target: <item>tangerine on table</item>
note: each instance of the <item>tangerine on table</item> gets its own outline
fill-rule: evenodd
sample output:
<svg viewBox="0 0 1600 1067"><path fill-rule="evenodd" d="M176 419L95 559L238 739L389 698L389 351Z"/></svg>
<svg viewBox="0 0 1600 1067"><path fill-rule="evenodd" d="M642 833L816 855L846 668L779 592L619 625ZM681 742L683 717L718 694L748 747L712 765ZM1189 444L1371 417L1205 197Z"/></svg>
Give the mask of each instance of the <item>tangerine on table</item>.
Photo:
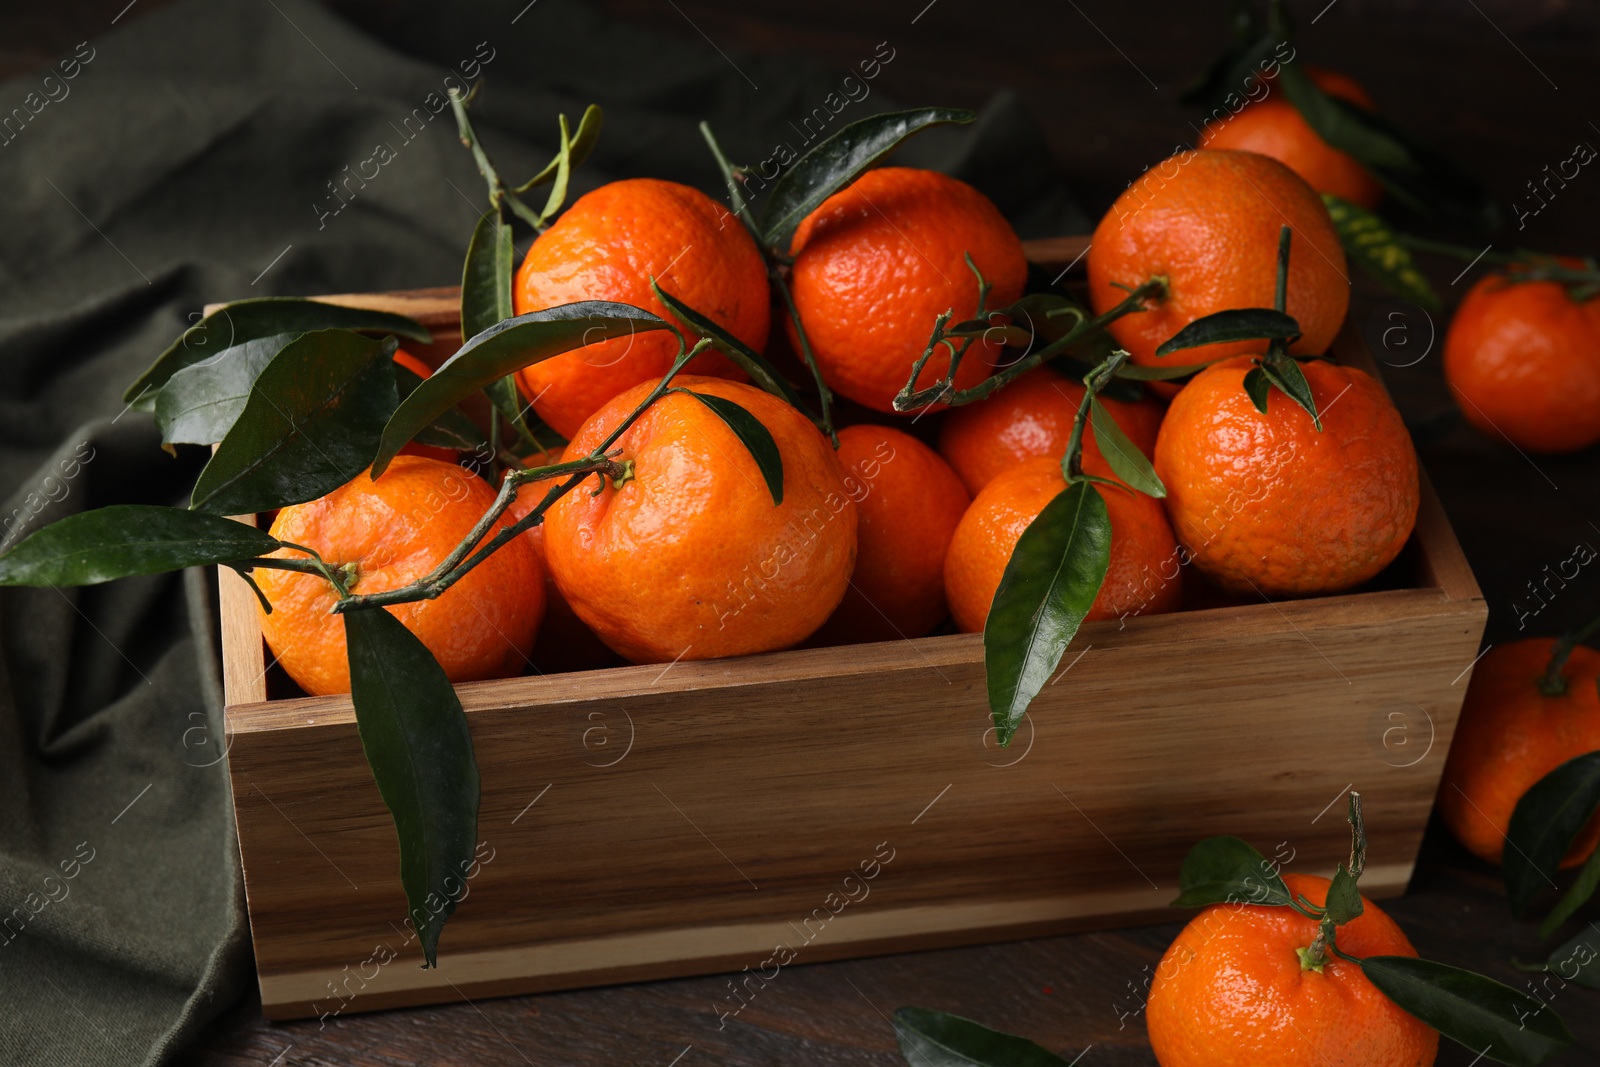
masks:
<svg viewBox="0 0 1600 1067"><path fill-rule="evenodd" d="M351 567L350 593L363 594L392 590L426 576L465 537L494 502L495 495L482 480L450 463L402 454L374 481L365 473L318 500L282 508L270 529L273 537L315 549L332 568ZM452 682L516 675L524 669L544 611L543 578L532 550L519 537L493 554L435 599L362 610L388 610L428 647ZM254 576L275 610L261 615L262 634L277 660L306 693L320 695L350 692L344 620L330 612L338 597L328 581L317 575L258 568ZM274 555L303 559L303 554L285 548Z"/></svg>
<svg viewBox="0 0 1600 1067"><path fill-rule="evenodd" d="M1600 652L1582 645L1574 647L1563 671L1564 692L1549 696L1539 687L1556 643L1552 638L1533 638L1491 648L1474 668L1443 774L1436 805L1442 819L1465 848L1490 863L1500 863L1512 814L1527 789L1567 760L1600 748ZM1584 863L1600 839L1600 817L1589 821L1560 866L1569 867Z"/></svg>
<svg viewBox="0 0 1600 1067"><path fill-rule="evenodd" d="M1199 569L1227 592L1256 596L1300 596L1344 590L1374 577L1398 555L1413 529L1420 501L1418 466L1409 433L1381 385L1366 372L1318 360L1301 363L1324 426L1318 433L1310 415L1279 390L1270 391L1267 414L1259 413L1242 387L1253 360L1242 357L1215 364L1200 372L1172 401L1158 437L1154 466L1167 489L1166 505L1176 533Z"/></svg>
<svg viewBox="0 0 1600 1067"><path fill-rule="evenodd" d="M669 181L639 177L610 183L579 198L532 244L514 279L514 310L519 315L581 300L605 300L632 304L676 323L650 288L654 276L662 289L705 315L757 352L765 347L770 323L770 295L764 262L747 230L725 209L696 189ZM653 331L601 341L524 368L519 378L538 416L564 437L571 438L588 417L619 392L666 374L677 352L677 338L669 331ZM706 351L695 357L687 371L743 380L745 374L718 352ZM697 336L684 330L691 345Z"/></svg>
<svg viewBox="0 0 1600 1067"><path fill-rule="evenodd" d="M560 592L547 565L544 543L544 526L542 522L525 531L524 536L539 563L544 576L545 612L538 640L531 657L535 669L541 673L556 673L596 669L616 663L616 656L577 616ZM551 489L565 482L569 476L557 476L523 483L506 513L507 524L520 521L540 503ZM527 467L546 466L561 462L562 455L549 453L525 459Z"/></svg>
<svg viewBox="0 0 1600 1067"><path fill-rule="evenodd" d="M1436 1059L1439 1033L1398 1006L1369 981L1358 965L1329 954L1321 972L1303 967L1297 950L1309 947L1318 934L1318 923L1289 907L1231 903L1210 906L1186 926L1165 953L1151 981L1146 1010L1149 1039L1161 1067L1329 1067L1430 1067ZM1415 957L1417 953L1398 925L1375 905L1363 898L1363 914L1337 929L1337 947L1356 957L1387 955ZM1329 883L1327 878L1286 873L1281 877L1291 893L1323 907Z"/></svg>
<svg viewBox="0 0 1600 1067"><path fill-rule="evenodd" d="M1082 383L1044 366L1024 374L983 400L955 408L944 416L938 437L939 452L959 474L971 493L977 494L990 480L1022 459L1038 456L1064 456L1075 418L1085 391ZM1149 394L1132 403L1103 396L1099 398L1118 425L1146 457L1152 457L1165 405ZM1095 440L1092 426L1086 425L1083 440L1083 468L1102 475L1110 471Z"/></svg>
<svg viewBox="0 0 1600 1067"><path fill-rule="evenodd" d="M844 644L926 636L948 615L943 578L946 551L971 498L954 471L929 446L902 431L877 425L856 425L839 430L838 460L845 468L845 483L858 508L858 553L850 585L838 608L811 640L814 645Z"/></svg>
<svg viewBox="0 0 1600 1067"><path fill-rule="evenodd" d="M751 386L715 378L679 376L673 390L654 403L613 445L633 471L620 485L597 477L586 481L546 512L544 545L557 587L579 617L612 649L634 662L662 662L739 655L788 648L809 636L841 602L856 558L857 510L846 489L841 468L827 439L794 407ZM776 506L756 463L737 436L700 400L679 390L722 397L743 407L768 429L779 448L783 470L782 503ZM582 427L566 448L573 456L589 454L648 395L655 383L644 383L612 399Z"/></svg>
<svg viewBox="0 0 1600 1067"><path fill-rule="evenodd" d="M956 625L964 632L981 632L1013 551L1024 530L1066 486L1058 459L1039 457L1020 462L988 483L973 501L958 526L944 564L946 593ZM1105 502L1112 527L1110 560L1104 581L1085 620L1174 611L1181 604L1181 574L1176 541L1163 509L1157 500L1121 486L1096 486Z"/></svg>
<svg viewBox="0 0 1600 1067"><path fill-rule="evenodd" d="M1465 295L1446 334L1443 355L1446 380L1466 419L1482 432L1510 440L1516 447L1533 452L1563 452L1581 449L1600 441L1600 299L1574 301L1564 286L1554 281L1515 281L1502 272L1482 277Z"/></svg>
<svg viewBox="0 0 1600 1067"><path fill-rule="evenodd" d="M1197 147L1204 149L1229 149L1253 152L1275 158L1293 170L1318 192L1329 193L1368 209L1374 207L1382 197L1382 186L1364 166L1351 155L1328 144L1278 88L1277 94L1248 104L1240 112L1214 125L1208 126ZM1304 72L1327 94L1368 111L1374 109L1371 98L1354 80L1337 73L1307 66Z"/></svg>
<svg viewBox="0 0 1600 1067"><path fill-rule="evenodd" d="M1146 172L1114 202L1095 230L1087 257L1089 293L1095 313L1102 314L1128 297L1118 285L1136 287L1155 277L1167 278L1167 296L1145 302L1148 309L1123 316L1107 326L1112 336L1140 365L1200 363L1259 350L1260 342L1217 343L1156 358L1155 349L1191 322L1220 310L1274 307L1280 226L1290 225L1293 236L1286 311L1297 320L1303 335L1289 349L1296 354L1321 354L1331 344L1345 318L1350 296L1345 257L1336 229L1321 198L1304 180L1277 160L1256 153L1207 149L1180 153Z"/></svg>
<svg viewBox="0 0 1600 1067"><path fill-rule="evenodd" d="M1028 269L1021 243L1005 219L986 197L966 183L933 171L894 167L868 170L802 220L792 239L792 294L798 313L825 381L839 394L880 412L893 413L893 397L907 384L913 364L923 354L939 314L953 309L951 324L971 319L977 311L978 283L963 259L967 253L991 286L988 308L999 308L1021 297ZM1001 346L980 340L967 352L956 374L956 388L969 388L987 377ZM948 371L949 352L941 346L917 380L918 388L932 386ZM788 328L797 353L802 351L791 322Z"/></svg>

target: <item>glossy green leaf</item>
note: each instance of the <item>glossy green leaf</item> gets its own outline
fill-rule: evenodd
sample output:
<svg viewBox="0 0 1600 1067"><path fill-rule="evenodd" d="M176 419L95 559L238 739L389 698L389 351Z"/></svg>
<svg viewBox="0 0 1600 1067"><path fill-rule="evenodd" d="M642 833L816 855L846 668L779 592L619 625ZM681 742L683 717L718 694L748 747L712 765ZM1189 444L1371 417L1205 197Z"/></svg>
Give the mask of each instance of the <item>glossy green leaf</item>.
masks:
<svg viewBox="0 0 1600 1067"><path fill-rule="evenodd" d="M973 122L977 116L970 110L932 107L875 115L852 122L818 143L792 164L773 187L762 213L763 243L770 248L787 251L793 233L804 217L910 136L933 125Z"/></svg>
<svg viewBox="0 0 1600 1067"><path fill-rule="evenodd" d="M1555 874L1578 834L1600 806L1600 750L1569 759L1534 784L1517 803L1508 826L1507 843L1502 860L1502 870L1513 912L1521 915L1536 892L1555 885Z"/></svg>
<svg viewBox="0 0 1600 1067"><path fill-rule="evenodd" d="M555 161L556 169L546 203L540 214L542 220L549 220L559 211L566 199L572 167L571 154L571 138L565 114L559 116L560 136L561 141Z"/></svg>
<svg viewBox="0 0 1600 1067"><path fill-rule="evenodd" d="M1340 863L1330 885L1325 900L1325 906L1328 916L1335 924L1342 925L1360 916L1364 910L1364 905L1355 879L1345 865Z"/></svg>
<svg viewBox="0 0 1600 1067"><path fill-rule="evenodd" d="M398 406L385 429L373 468L373 477L381 474L395 454L419 432L465 398L518 369L592 343L670 327L668 323L649 312L626 304L600 301L585 301L551 308L508 319L468 339L461 348Z"/></svg>
<svg viewBox="0 0 1600 1067"><path fill-rule="evenodd" d="M771 365L766 359L710 318L668 293L652 277L651 284L657 298L692 333L711 340L713 347L745 371L759 388L786 401L801 411L807 410L797 392Z"/></svg>
<svg viewBox="0 0 1600 1067"><path fill-rule="evenodd" d="M199 477L190 502L194 509L224 515L247 514L313 500L352 480L371 462L384 426L397 404L393 359L395 339L375 340L342 330L324 330L305 334L280 352L257 377L244 408Z"/></svg>
<svg viewBox="0 0 1600 1067"><path fill-rule="evenodd" d="M1278 81L1288 99L1306 120L1329 144L1346 152L1368 167L1399 171L1418 171L1421 166L1404 143L1376 124L1365 121L1365 110L1328 94L1319 88L1298 62L1282 64Z"/></svg>
<svg viewBox="0 0 1600 1067"><path fill-rule="evenodd" d="M344 614L352 699L361 743L382 798L393 819L399 842L401 877L412 921L420 939L427 966L434 966L440 932L466 890L467 876L474 863L480 782L467 721L453 686L426 646L386 609L352 610Z"/></svg>
<svg viewBox="0 0 1600 1067"><path fill-rule="evenodd" d="M143 397L135 406L149 411L155 404L157 391L181 368L208 359L225 349L276 334L342 329L393 335L427 344L433 340L428 330L415 320L399 315L289 297L272 297L239 301L226 305L186 330L126 391L123 398L127 403Z"/></svg>
<svg viewBox="0 0 1600 1067"><path fill-rule="evenodd" d="M1329 193L1323 193L1322 197L1329 211L1347 256L1392 294L1435 312L1441 309L1441 302L1426 278L1416 266L1410 251L1400 241L1393 229L1378 215Z"/></svg>
<svg viewBox="0 0 1600 1067"><path fill-rule="evenodd" d="M184 367L174 373L157 395L154 411L164 444L214 444L222 439L242 412L252 386L262 369L299 334L276 334L230 347L207 359Z"/></svg>
<svg viewBox="0 0 1600 1067"><path fill-rule="evenodd" d="M434 423L420 431L413 439L414 443L486 456L488 443L482 432L474 422L457 408L451 408L440 416ZM426 379L397 362L394 366L398 400L402 401Z"/></svg>
<svg viewBox="0 0 1600 1067"><path fill-rule="evenodd" d="M1216 836L1201 841L1188 852L1180 872L1179 885L1180 895L1171 903L1172 907L1205 907L1217 904L1253 904L1265 906L1288 906L1292 900L1289 890L1271 863L1249 844L1234 836Z"/></svg>
<svg viewBox="0 0 1600 1067"><path fill-rule="evenodd" d="M715 395L675 388L668 391L681 393L695 397L719 417L736 436L755 461L776 506L782 504L784 489L784 472L779 449L769 430L746 409L734 401Z"/></svg>
<svg viewBox="0 0 1600 1067"><path fill-rule="evenodd" d="M1047 683L1098 594L1108 567L1111 542L1110 519L1099 489L1078 481L1052 499L1021 535L1005 569L984 628L985 667L989 702L1000 744L1007 745L1032 700Z"/></svg>
<svg viewBox="0 0 1600 1067"><path fill-rule="evenodd" d="M603 110L597 105L590 104L580 119L579 128L570 140L570 146L567 152L569 169L578 167L589 157L598 141L603 125ZM512 191L521 194L556 180L563 156L558 152L538 174Z"/></svg>
<svg viewBox="0 0 1600 1067"><path fill-rule="evenodd" d="M1591 899L1600 884L1600 849L1596 849L1580 869L1578 876L1568 891L1546 917L1540 927L1540 936L1546 938L1550 936L1581 907Z"/></svg>
<svg viewBox="0 0 1600 1067"><path fill-rule="evenodd" d="M914 1007L902 1007L893 1012L892 1023L904 1059L910 1067L1069 1067L1069 1063L1030 1040L992 1029L960 1016Z"/></svg>
<svg viewBox="0 0 1600 1067"><path fill-rule="evenodd" d="M1298 362L1290 356L1269 357L1260 364L1263 377L1301 407L1311 418L1316 429L1320 432L1322 428L1320 417L1311 388ZM1259 407L1265 412L1264 401Z"/></svg>
<svg viewBox="0 0 1600 1067"><path fill-rule="evenodd" d="M1256 409L1263 415L1268 413L1268 395L1272 384L1265 374L1261 366L1257 365L1246 372L1242 383L1244 390Z"/></svg>
<svg viewBox="0 0 1600 1067"><path fill-rule="evenodd" d="M1436 962L1403 956L1376 956L1359 961L1364 975L1383 993L1409 1013L1486 1060L1523 1067L1540 1065L1570 1045L1573 1039L1562 1020L1549 1005L1484 976Z"/></svg>
<svg viewBox="0 0 1600 1067"><path fill-rule="evenodd" d="M1194 320L1156 348L1155 354L1160 357L1179 351L1213 344L1254 340L1292 340L1300 336L1300 328L1294 317L1270 308L1224 309Z"/></svg>
<svg viewBox="0 0 1600 1067"><path fill-rule="evenodd" d="M490 210L479 218L470 241L464 264L461 291L461 324L463 337L471 338L513 316L512 286L514 250L512 230L497 210Z"/></svg>
<svg viewBox="0 0 1600 1067"><path fill-rule="evenodd" d="M1127 436L1097 397L1091 400L1090 419L1097 447L1117 477L1134 489L1153 497L1162 498L1166 496L1166 489L1147 457Z"/></svg>
<svg viewBox="0 0 1600 1067"><path fill-rule="evenodd" d="M1586 925L1572 938L1552 952L1547 963L1548 969L1565 981L1600 990L1600 926L1592 923Z"/></svg>
<svg viewBox="0 0 1600 1067"><path fill-rule="evenodd" d="M36 531L0 556L0 586L77 586L95 584L120 578L251 559L268 554L282 546L265 532L234 520L177 508L141 505L114 505L69 516Z"/></svg>

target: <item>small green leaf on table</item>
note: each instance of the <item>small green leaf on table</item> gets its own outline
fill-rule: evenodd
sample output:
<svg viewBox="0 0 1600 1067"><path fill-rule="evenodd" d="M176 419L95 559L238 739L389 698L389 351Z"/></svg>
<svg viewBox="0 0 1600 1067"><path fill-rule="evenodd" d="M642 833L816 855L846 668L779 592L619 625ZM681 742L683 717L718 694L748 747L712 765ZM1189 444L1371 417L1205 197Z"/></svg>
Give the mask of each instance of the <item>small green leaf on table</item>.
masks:
<svg viewBox="0 0 1600 1067"><path fill-rule="evenodd" d="M1218 311L1190 322L1157 348L1155 354L1160 358L1177 351L1215 344L1255 340L1272 340L1291 341L1302 334L1296 319L1272 308L1243 308Z"/></svg>
<svg viewBox="0 0 1600 1067"><path fill-rule="evenodd" d="M142 410L153 410L157 393L179 369L209 358L230 347L278 334L334 329L394 335L427 344L433 340L428 330L415 320L399 315L299 298L273 297L231 302L186 330L127 390L122 399Z"/></svg>
<svg viewBox="0 0 1600 1067"><path fill-rule="evenodd" d="M1554 875L1578 834L1600 806L1600 750L1569 759L1534 784L1516 805L1507 830L1507 844L1502 861L1502 870L1513 911L1520 916L1534 895L1543 888L1555 886Z"/></svg>
<svg viewBox="0 0 1600 1067"><path fill-rule="evenodd" d="M1383 993L1409 1013L1484 1059L1521 1067L1536 1067L1569 1046L1573 1039L1560 1017L1545 1003L1484 976L1436 962L1406 956L1376 956L1359 961L1364 975Z"/></svg>
<svg viewBox="0 0 1600 1067"><path fill-rule="evenodd" d="M255 380L270 361L298 335L286 333L255 339L230 347L203 361L186 366L175 372L157 396L154 411L164 444L214 444L224 437L242 411Z"/></svg>
<svg viewBox="0 0 1600 1067"><path fill-rule="evenodd" d="M1004 572L984 628L985 664L989 702L1000 744L1008 744L1032 700L1047 683L1098 594L1108 568L1112 531L1106 505L1097 488L1082 481L1072 484L1051 500L1021 535Z"/></svg>
<svg viewBox="0 0 1600 1067"><path fill-rule="evenodd" d="M395 408L394 339L376 340L343 330L325 330L306 333L279 352L256 379L245 407L199 477L190 502L193 509L223 515L247 514L317 499L354 478L371 462L384 426Z"/></svg>
<svg viewBox="0 0 1600 1067"><path fill-rule="evenodd" d="M176 508L142 505L113 505L66 517L37 531L0 556L0 586L75 586L95 584L125 577L177 570L193 566L229 563L267 555L282 546L265 532L232 519Z"/></svg>
<svg viewBox="0 0 1600 1067"><path fill-rule="evenodd" d="M589 344L649 331L670 329L668 322L645 310L625 304L601 301L585 301L554 307L505 320L472 337L399 405L384 429L372 468L374 478L381 474L391 460L415 435L465 398L521 368Z"/></svg>
<svg viewBox="0 0 1600 1067"><path fill-rule="evenodd" d="M463 895L474 856L481 784L466 718L451 683L426 646L384 608L371 608L344 612L353 705L362 746L383 800L393 818L399 841L401 877L411 918L420 939L427 967L435 965L439 934Z"/></svg>
<svg viewBox="0 0 1600 1067"><path fill-rule="evenodd" d="M799 223L819 205L911 135L937 124L974 122L976 115L971 110L931 107L870 116L848 124L807 151L792 164L774 186L762 213L763 244L786 253L792 236Z"/></svg>
<svg viewBox="0 0 1600 1067"><path fill-rule="evenodd" d="M1172 907L1205 907L1217 904L1253 904L1265 906L1289 906L1293 898L1274 866L1249 844L1238 837L1223 835L1202 840L1190 850L1181 868L1179 882L1180 895L1171 903Z"/></svg>
<svg viewBox="0 0 1600 1067"><path fill-rule="evenodd" d="M1030 1040L992 1029L960 1016L914 1007L902 1007L893 1012L892 1023L903 1056L910 1067L1069 1067L1068 1062Z"/></svg>
<svg viewBox="0 0 1600 1067"><path fill-rule="evenodd" d="M784 475L780 451L769 430L745 408L732 400L706 393L700 393L687 389L675 388L668 391L686 394L699 400L722 420L736 436L757 464L776 507L782 503L784 488Z"/></svg>
<svg viewBox="0 0 1600 1067"><path fill-rule="evenodd" d="M1441 310L1441 302L1426 278L1416 266L1410 251L1381 217L1333 194L1323 192L1322 197L1328 209L1347 256L1392 294L1435 312Z"/></svg>
<svg viewBox="0 0 1600 1067"><path fill-rule="evenodd" d="M1166 490L1147 457L1124 433L1109 411L1097 397L1091 400L1090 419L1097 447L1115 475L1133 489L1156 498L1165 498Z"/></svg>

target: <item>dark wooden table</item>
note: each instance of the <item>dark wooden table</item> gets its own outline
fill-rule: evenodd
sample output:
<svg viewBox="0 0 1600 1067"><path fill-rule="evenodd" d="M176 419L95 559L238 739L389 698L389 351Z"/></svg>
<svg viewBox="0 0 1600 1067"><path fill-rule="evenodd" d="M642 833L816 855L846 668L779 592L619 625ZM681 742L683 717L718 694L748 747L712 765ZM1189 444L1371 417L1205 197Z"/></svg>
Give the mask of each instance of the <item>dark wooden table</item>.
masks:
<svg viewBox="0 0 1600 1067"><path fill-rule="evenodd" d="M317 1022L267 1025L250 998L213 1025L183 1062L194 1065L603 1064L890 1064L899 1062L887 1015L910 1003L957 1012L1035 1039L1085 1066L1153 1063L1135 994L1177 929L1169 925L789 969L722 1030L715 1011L725 980L713 977L453 1005ZM999 88L1010 86L1041 125L1083 205L1098 213L1136 172L1191 140L1197 115L1177 105L1178 91L1224 38L1223 4L935 0L825 0L763 8L743 0L605 0L602 7L659 31L664 47L703 48L707 40L728 54L805 52L845 68L887 40L898 52L881 85L910 103L980 104ZM1506 201L1582 140L1598 144L1600 8L1591 3L1508 0L1315 0L1294 5L1304 55L1360 77L1386 111L1474 167ZM1469 431L1453 411L1440 379L1438 343L1446 322L1360 289L1352 312L1373 342L1490 602L1489 642L1518 637L1513 603L1543 564L1566 558L1575 542L1600 538L1600 479L1596 454L1533 461ZM1528 980L1511 961L1541 957L1533 927L1511 920L1495 874L1463 853L1435 824L1410 894L1387 906L1426 956L1482 970L1520 987ZM1520 232L1508 230L1495 243L1567 251L1600 250L1600 177L1580 177ZM52 58L73 32L38 13L17 17L30 26L0 46L0 72L10 73ZM1600 1063L1600 994L1570 987L1554 1000L1580 1041L1565 1063ZM1551 633L1596 609L1600 581L1587 572L1535 622ZM388 0L345 0L335 6L397 44L407 45L405 21ZM1452 303L1470 282L1457 262L1435 261L1427 268ZM1447 1046L1439 1062L1466 1065L1473 1055Z"/></svg>

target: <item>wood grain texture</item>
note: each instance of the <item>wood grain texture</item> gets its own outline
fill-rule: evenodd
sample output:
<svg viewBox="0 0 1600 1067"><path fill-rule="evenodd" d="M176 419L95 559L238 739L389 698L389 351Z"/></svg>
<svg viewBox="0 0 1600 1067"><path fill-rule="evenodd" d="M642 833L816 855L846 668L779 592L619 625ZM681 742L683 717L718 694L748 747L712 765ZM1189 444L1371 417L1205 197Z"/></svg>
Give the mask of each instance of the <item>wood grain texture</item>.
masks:
<svg viewBox="0 0 1600 1067"><path fill-rule="evenodd" d="M1453 686L1476 652L1486 609L1428 487L1422 523L1384 588L1311 600L1237 605L1084 626L1065 672L1039 696L1012 751L994 748L985 704L981 637L971 635L483 682L459 686L483 773L481 865L443 939L440 969L424 971L404 928L393 829L370 778L347 697L262 700L259 687L229 694L230 763L263 1008L270 1017L327 1016L442 1000L761 967L781 945L806 962L1163 919L1187 848L1218 826L1259 843L1283 842L1304 869L1330 871L1349 844L1335 801L1351 783L1364 790L1377 861L1363 885L1375 897L1404 891L1443 763L1421 757L1448 744L1464 687ZM240 584L222 588L230 679L261 673L255 601ZM416 316L453 344L454 291L328 298ZM1036 263L1065 266L1081 255L1084 238L1032 243ZM1335 353L1370 368L1358 336L1345 332Z"/></svg>

